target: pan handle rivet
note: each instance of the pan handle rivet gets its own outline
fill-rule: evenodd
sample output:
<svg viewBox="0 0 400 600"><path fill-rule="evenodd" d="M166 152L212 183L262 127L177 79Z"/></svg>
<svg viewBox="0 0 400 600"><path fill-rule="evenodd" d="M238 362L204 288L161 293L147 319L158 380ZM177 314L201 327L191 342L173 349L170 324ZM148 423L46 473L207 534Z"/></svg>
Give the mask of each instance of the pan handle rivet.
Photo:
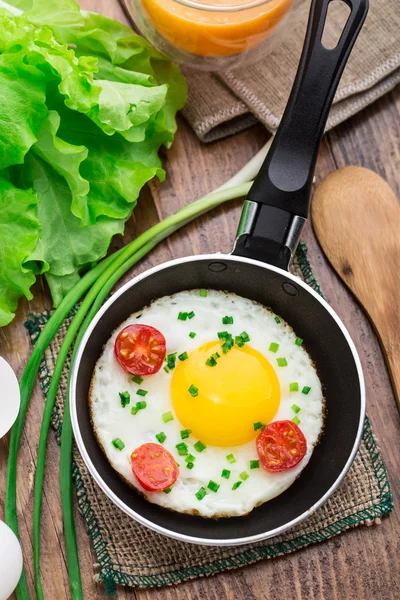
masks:
<svg viewBox="0 0 400 600"><path fill-rule="evenodd" d="M284 292L291 296L297 296L299 292L296 286L291 283L287 282L286 282L282 284L282 288Z"/></svg>
<svg viewBox="0 0 400 600"><path fill-rule="evenodd" d="M213 271L214 272L221 272L227 269L227 265L225 263L221 262L213 262L208 265L209 270Z"/></svg>

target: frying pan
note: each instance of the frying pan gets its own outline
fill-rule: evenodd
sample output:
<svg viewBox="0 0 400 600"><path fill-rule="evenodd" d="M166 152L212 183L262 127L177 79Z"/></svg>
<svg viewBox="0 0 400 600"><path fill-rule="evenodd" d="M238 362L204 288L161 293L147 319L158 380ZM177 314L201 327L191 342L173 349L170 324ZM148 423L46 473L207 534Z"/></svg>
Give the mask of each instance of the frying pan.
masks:
<svg viewBox="0 0 400 600"><path fill-rule="evenodd" d="M174 260L151 269L134 278L115 293L96 315L80 344L71 378L71 415L76 442L88 469L100 487L114 503L134 519L160 533L186 542L215 545L238 545L272 537L295 525L323 504L341 483L353 460L360 444L365 413L365 389L360 361L349 334L339 318L326 302L303 282L288 272L307 214L316 159L328 114L342 72L368 11L368 0L345 0L351 12L336 48L329 50L322 45L321 40L330 0L313 0L300 65L286 110L270 151L245 203L232 255L205 255ZM114 330L133 313L159 297L197 288L225 290L256 301L270 308L292 326L297 335L303 339L317 369L323 386L327 410L325 426L321 440L302 474L287 491L244 516L214 520L170 511L147 501L120 478L110 465L95 439L89 417L88 394L92 373L103 347Z"/></svg>

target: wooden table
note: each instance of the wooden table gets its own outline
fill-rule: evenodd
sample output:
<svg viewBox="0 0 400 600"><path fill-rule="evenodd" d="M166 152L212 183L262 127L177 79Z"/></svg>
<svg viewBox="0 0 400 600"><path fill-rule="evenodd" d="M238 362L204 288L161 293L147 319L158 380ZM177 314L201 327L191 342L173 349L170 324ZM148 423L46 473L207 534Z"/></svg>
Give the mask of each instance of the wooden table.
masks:
<svg viewBox="0 0 400 600"><path fill-rule="evenodd" d="M255 565L209 578L196 580L166 589L133 590L119 589L117 599L160 600L232 599L239 600L283 599L324 600L339 599L382 600L399 598L400 530L400 485L400 419L377 338L365 316L328 265L308 224L303 238L308 244L311 261L328 300L347 326L359 351L365 373L368 398L368 410L388 468L396 507L394 513L379 526L357 528L326 542L278 559L266 560ZM181 118L176 140L165 161L168 177L163 186L153 182L143 193L126 232L125 243L148 227L190 201L213 189L235 173L267 141L268 133L260 126L211 145L202 145ZM400 189L400 88L326 135L320 153L316 175L318 184L329 172L346 165L362 165L380 173L399 195ZM58 449L54 436L50 434L44 493L42 531L42 561L44 593L47 600L66 600L70 598L67 576L58 484ZM240 212L240 202L233 202L196 221L163 243L135 268L135 274L171 258L198 253L230 250ZM32 563L32 523L34 470L43 403L43 398L37 385L28 413L18 464L18 506L27 577L34 598ZM43 281L35 286L33 302L21 302L17 316L11 325L0 330L0 351L20 376L32 347L23 324L27 313L51 307L49 297ZM76 511L77 531L85 600L106 599L103 588L93 583L93 553L83 520ZM117 0L82 0L82 6L125 21ZM0 441L0 499L4 498L8 441L8 437ZM0 501L0 518L4 510Z"/></svg>

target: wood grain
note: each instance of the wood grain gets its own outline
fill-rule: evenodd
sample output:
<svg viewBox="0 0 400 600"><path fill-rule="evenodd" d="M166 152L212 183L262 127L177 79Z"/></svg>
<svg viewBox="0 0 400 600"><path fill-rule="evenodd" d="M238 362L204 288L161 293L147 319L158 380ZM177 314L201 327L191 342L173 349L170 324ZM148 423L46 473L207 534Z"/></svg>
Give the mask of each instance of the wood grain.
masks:
<svg viewBox="0 0 400 600"><path fill-rule="evenodd" d="M365 373L369 412L391 478L396 510L380 527L358 528L326 542L278 559L262 561L256 565L164 589L130 590L119 588L117 600L344 600L393 600L398 598L400 543L399 485L400 459L398 448L400 421L379 343L363 312L328 264L308 223L304 236L315 271L328 300L347 326L359 351ZM268 138L261 125L228 139L204 146L197 139L182 119L176 141L166 157L167 181L163 184L152 183L144 192L122 239L116 239L112 248L119 247L164 216L216 187L242 167ZM336 129L325 138L321 149L316 176L318 183L337 167L359 164L379 172L396 192L400 193L400 88ZM70 600L65 560L58 482L59 451L54 436L50 434L44 488L45 498L43 512L42 546L43 550L42 573L46 600ZM134 269L134 274L170 258L201 252L229 251L240 214L240 202L235 202L199 219L164 242ZM44 400L37 386L29 408L18 464L18 508L27 577L33 600L32 553L33 475ZM21 302L17 317L9 327L0 329L0 354L10 362L20 376L31 350L27 333L23 326L27 313L49 307L49 298L45 285L40 281L35 287L35 299L31 302ZM94 557L83 519L76 513L77 534L85 600L107 600L103 588L93 582ZM81 0L82 6L124 21L124 17L117 0ZM0 519L3 513L8 437L0 441Z"/></svg>
<svg viewBox="0 0 400 600"><path fill-rule="evenodd" d="M361 167L345 167L329 175L321 184L314 195L312 207L312 221L318 239L330 263L364 308L376 329L386 356L394 387L395 396L400 410L400 216L400 208L397 197L384 179L372 171Z"/></svg>

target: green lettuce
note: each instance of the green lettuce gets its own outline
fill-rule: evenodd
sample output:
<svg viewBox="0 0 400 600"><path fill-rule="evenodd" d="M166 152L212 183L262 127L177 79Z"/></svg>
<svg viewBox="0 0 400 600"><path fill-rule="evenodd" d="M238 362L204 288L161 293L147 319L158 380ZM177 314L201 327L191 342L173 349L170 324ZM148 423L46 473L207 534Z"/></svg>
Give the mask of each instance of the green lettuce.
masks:
<svg viewBox="0 0 400 600"><path fill-rule="evenodd" d="M39 273L45 273L55 306L78 280L81 274L106 254L113 236L122 234L143 186L156 175L161 181L166 177L157 154L161 146L170 147L176 131L176 114L186 100L186 85L179 69L123 24L94 13L81 11L75 0L13 0L7 4L0 0L0 174L0 234L3 251L2 261L7 267L0 275L0 327L10 322L20 296L30 297L30 288Z"/></svg>
<svg viewBox="0 0 400 600"><path fill-rule="evenodd" d="M35 275L31 269L25 266L25 261L36 247L40 236L40 225L37 215L37 207L38 201L35 193L31 190L27 191L16 188L9 182L0 177L0 262L1 266L0 273L0 324L7 325L13 318L13 313L17 307L18 299L22 296L32 299L30 288L35 281Z"/></svg>

